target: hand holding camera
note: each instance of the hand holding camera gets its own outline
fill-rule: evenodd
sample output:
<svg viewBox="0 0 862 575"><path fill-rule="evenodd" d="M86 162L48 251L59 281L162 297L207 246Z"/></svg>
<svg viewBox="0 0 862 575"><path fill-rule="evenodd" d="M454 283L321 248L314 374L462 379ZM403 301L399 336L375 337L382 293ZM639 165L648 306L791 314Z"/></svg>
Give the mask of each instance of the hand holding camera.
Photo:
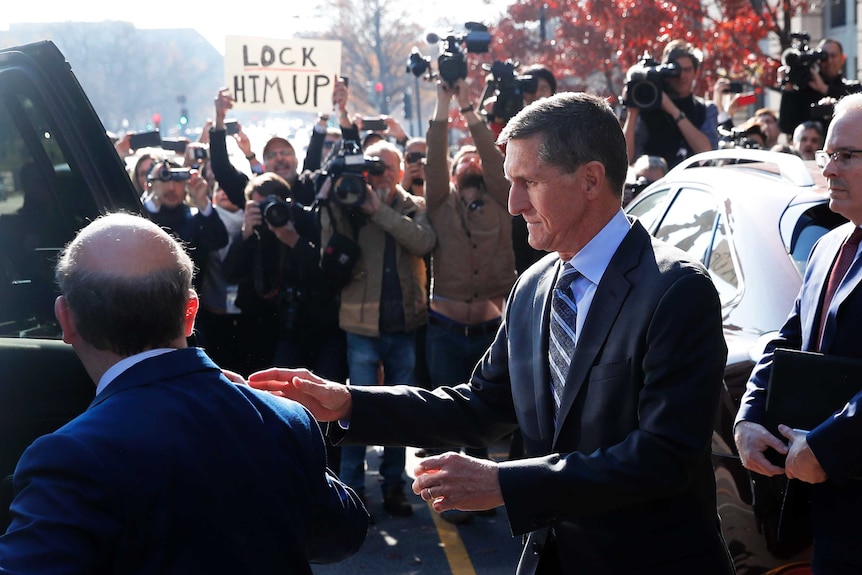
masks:
<svg viewBox="0 0 862 575"><path fill-rule="evenodd" d="M205 210L211 203L211 198L209 194L209 187L207 182L200 174L197 170L191 170L187 188L190 197L194 205L201 211Z"/></svg>
<svg viewBox="0 0 862 575"><path fill-rule="evenodd" d="M675 78L681 75L681 67L675 63L659 64L649 53L645 53L639 62L630 68L627 73L627 78L623 100L624 106L645 110L664 108L665 80L669 78Z"/></svg>
<svg viewBox="0 0 862 575"><path fill-rule="evenodd" d="M251 237L258 228L263 225L263 219L259 205L257 201L251 200L247 201L244 209L243 222L241 233L243 241Z"/></svg>

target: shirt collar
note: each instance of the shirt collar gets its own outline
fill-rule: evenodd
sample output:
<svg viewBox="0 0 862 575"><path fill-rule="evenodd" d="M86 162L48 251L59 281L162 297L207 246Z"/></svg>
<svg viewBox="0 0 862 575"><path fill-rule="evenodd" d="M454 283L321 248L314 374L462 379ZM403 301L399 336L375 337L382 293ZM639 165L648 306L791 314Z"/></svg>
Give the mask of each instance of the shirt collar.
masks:
<svg viewBox="0 0 862 575"><path fill-rule="evenodd" d="M614 254L631 228L631 224L624 212L620 209L598 234L568 262L584 277L594 285L598 285Z"/></svg>
<svg viewBox="0 0 862 575"><path fill-rule="evenodd" d="M158 348L156 349L148 350L122 359L110 367L102 376L97 386L96 393L97 396L108 387L108 385L124 372L141 361L167 353L178 350L175 348Z"/></svg>

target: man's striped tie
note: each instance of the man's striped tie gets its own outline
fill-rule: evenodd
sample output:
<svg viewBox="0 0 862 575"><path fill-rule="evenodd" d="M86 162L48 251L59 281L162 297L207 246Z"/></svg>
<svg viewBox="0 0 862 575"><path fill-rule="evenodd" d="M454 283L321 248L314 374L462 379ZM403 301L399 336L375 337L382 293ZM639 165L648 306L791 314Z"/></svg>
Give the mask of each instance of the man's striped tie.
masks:
<svg viewBox="0 0 862 575"><path fill-rule="evenodd" d="M564 386L575 347L575 336L577 313L577 307L571 287L572 282L581 274L566 262L557 280L553 294L550 327L549 357L552 393L554 402L554 409L555 419L559 409Z"/></svg>

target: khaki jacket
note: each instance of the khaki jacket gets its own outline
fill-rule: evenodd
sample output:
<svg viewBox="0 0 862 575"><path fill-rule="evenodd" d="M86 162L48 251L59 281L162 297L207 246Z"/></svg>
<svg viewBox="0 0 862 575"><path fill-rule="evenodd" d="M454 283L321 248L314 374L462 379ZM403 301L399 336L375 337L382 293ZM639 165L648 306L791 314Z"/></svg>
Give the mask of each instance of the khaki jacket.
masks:
<svg viewBox="0 0 862 575"><path fill-rule="evenodd" d="M512 218L507 207L509 184L504 175L502 153L494 142L493 134L483 121L469 127L483 166L484 185L477 200L468 207L461 199L454 185L450 183L447 149L448 127L447 122L431 121L427 136L426 195L429 219L438 239L432 254L432 295L458 301L468 302L508 295L516 277L512 239Z"/></svg>
<svg viewBox="0 0 862 575"><path fill-rule="evenodd" d="M385 239L385 233L391 234L396 242L397 271L402 292L406 330L411 331L427 323L427 305L426 268L423 256L431 251L436 241L436 235L428 220L424 198L408 194L399 184L392 204L382 204L377 212L358 228L358 237L353 237L353 229L344 211L333 203L331 212L336 221L337 231L358 241L361 253L350 281L342 290L339 320L341 328L350 333L372 337L379 336L379 321ZM321 212L322 234L322 245L325 246L334 232L328 211L324 208Z"/></svg>

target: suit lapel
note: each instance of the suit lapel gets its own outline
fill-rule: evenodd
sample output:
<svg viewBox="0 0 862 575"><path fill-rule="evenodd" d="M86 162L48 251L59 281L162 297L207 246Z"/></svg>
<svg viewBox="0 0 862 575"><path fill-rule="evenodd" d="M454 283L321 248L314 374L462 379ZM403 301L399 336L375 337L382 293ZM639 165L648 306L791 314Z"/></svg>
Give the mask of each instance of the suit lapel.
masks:
<svg viewBox="0 0 862 575"><path fill-rule="evenodd" d="M816 350L818 344L816 340L820 317L820 312L830 270L843 241L850 233L844 225L823 236L816 244L807 263L799 299L799 311L802 342L801 349L806 350Z"/></svg>
<svg viewBox="0 0 862 575"><path fill-rule="evenodd" d="M597 288L575 350L563 393L554 436L554 445L557 442L561 428L596 359L617 319L623 304L631 289L631 284L625 275L638 265L643 243L650 240L648 234L639 223L635 223L622 242L610 262Z"/></svg>

